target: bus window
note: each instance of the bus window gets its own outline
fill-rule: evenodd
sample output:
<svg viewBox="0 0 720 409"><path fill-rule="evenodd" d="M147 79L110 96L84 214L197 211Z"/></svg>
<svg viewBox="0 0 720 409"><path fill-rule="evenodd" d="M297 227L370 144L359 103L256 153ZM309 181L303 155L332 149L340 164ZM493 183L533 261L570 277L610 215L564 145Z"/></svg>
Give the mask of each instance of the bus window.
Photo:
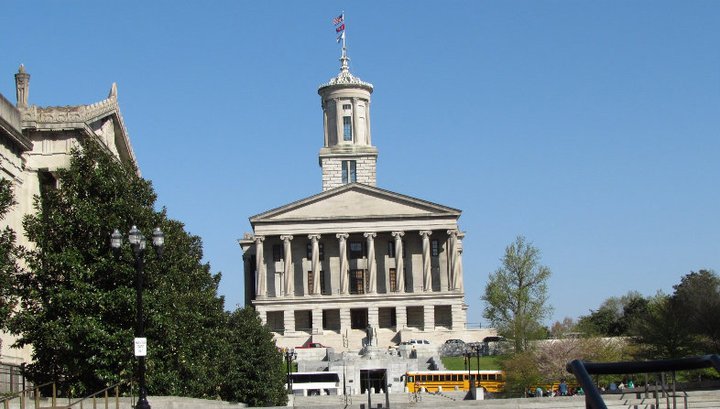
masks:
<svg viewBox="0 0 720 409"><path fill-rule="evenodd" d="M408 383L413 383L414 381L414 376L410 375L408 375L407 379Z"/></svg>

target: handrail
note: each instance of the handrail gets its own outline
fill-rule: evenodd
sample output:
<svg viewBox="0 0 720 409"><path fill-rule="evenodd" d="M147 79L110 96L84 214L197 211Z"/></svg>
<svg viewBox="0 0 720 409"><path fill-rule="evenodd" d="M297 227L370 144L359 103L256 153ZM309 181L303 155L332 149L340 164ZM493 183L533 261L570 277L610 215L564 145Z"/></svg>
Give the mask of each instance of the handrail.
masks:
<svg viewBox="0 0 720 409"><path fill-rule="evenodd" d="M633 374L637 373L664 372L683 370L700 369L714 367L720 374L720 355L712 354L703 356L675 359L648 361L633 361L602 363L592 363L579 360L573 360L566 365L566 370L574 375L585 391L586 407L593 409L608 409L590 375L618 374L622 373Z"/></svg>
<svg viewBox="0 0 720 409"><path fill-rule="evenodd" d="M52 384L52 402L54 407L57 399L55 381L51 381L40 385L36 385L31 388L27 388L22 390L0 398L0 402L2 402L5 409L9 408L10 401L16 398L20 397L20 408L25 409L26 405L26 401L25 394L30 392L34 392L34 396L35 408L39 408L39 398L40 396L39 389Z"/></svg>
<svg viewBox="0 0 720 409"><path fill-rule="evenodd" d="M119 400L119 387L126 382L119 382L99 391L92 394L79 399L65 406L65 408L69 409L78 404L80 404L80 408L84 407L81 403L89 399L93 399L93 408L97 407L96 399L99 394L104 394L104 404L105 409L108 409L109 397L108 391L114 390L115 394L115 408L119 409L120 405Z"/></svg>

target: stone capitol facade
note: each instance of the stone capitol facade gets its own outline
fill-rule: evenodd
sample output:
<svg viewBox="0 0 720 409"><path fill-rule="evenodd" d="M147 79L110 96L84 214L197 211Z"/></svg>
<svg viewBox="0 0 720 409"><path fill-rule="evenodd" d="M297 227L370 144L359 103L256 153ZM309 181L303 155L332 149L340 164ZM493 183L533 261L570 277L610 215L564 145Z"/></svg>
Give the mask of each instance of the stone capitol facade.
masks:
<svg viewBox="0 0 720 409"><path fill-rule="evenodd" d="M356 349L369 338L374 346L387 347L413 338L426 339L438 344L451 337L478 342L494 330L467 329L463 281L463 234L458 227L460 210L376 187L377 148L372 144L370 109L373 86L350 73L347 56L343 51L340 73L319 88L323 113L324 142L319 154L323 192L250 217L252 233L246 233L239 243L243 251L246 305L251 305L275 334L278 346L292 348L307 342L317 342L340 351Z"/></svg>

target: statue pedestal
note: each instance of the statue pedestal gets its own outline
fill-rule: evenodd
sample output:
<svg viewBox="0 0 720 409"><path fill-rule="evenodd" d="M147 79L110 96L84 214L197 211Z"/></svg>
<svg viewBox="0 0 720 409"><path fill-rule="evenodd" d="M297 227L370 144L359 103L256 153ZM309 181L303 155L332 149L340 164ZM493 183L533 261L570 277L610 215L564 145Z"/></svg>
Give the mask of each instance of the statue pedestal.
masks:
<svg viewBox="0 0 720 409"><path fill-rule="evenodd" d="M360 351L360 355L361 355L366 359L373 359L377 358L384 353L385 350L381 348L374 346L369 345L365 345Z"/></svg>

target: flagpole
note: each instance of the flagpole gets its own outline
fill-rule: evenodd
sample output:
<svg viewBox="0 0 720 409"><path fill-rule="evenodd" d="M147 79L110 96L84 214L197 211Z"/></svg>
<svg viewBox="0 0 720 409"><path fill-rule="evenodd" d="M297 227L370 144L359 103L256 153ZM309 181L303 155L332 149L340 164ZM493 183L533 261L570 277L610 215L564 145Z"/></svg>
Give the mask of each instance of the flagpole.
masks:
<svg viewBox="0 0 720 409"><path fill-rule="evenodd" d="M343 23L345 27L342 34L342 57L346 59L346 30L347 26L345 20L346 19L344 11L342 11L341 14L343 17Z"/></svg>

